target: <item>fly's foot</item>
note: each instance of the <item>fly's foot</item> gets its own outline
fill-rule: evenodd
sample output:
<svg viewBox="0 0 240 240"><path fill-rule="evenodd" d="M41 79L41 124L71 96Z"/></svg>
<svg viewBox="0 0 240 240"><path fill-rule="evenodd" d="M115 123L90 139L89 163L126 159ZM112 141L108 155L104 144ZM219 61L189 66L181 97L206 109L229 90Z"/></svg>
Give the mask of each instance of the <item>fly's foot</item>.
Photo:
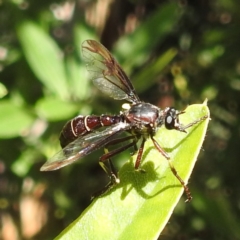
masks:
<svg viewBox="0 0 240 240"><path fill-rule="evenodd" d="M92 200L96 198L101 196L102 195L106 193L110 190L115 186L119 184L120 183L120 179L114 174L110 177L111 180L104 188L98 191L93 194L92 193L91 200Z"/></svg>
<svg viewBox="0 0 240 240"><path fill-rule="evenodd" d="M146 173L146 170L142 169L143 168L134 169L137 170L135 171L142 173Z"/></svg>
<svg viewBox="0 0 240 240"><path fill-rule="evenodd" d="M110 177L110 183L108 183L114 185L112 186L119 184L120 182L120 180L116 174L112 173Z"/></svg>

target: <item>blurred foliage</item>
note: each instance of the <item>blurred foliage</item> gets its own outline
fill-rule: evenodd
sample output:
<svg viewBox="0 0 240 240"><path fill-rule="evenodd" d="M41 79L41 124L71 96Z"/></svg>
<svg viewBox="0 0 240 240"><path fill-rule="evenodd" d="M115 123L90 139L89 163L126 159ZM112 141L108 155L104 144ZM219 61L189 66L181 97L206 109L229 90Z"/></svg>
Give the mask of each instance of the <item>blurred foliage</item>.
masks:
<svg viewBox="0 0 240 240"><path fill-rule="evenodd" d="M239 228L240 221L239 217L240 205L239 176L240 162L238 158L239 142L240 65L238 49L239 43L240 2L236 0L192 1L90 1L28 1L0 1L0 202L2 239L51 239L78 217L89 203L91 194L100 189L107 182L107 178L97 163L101 150L77 163L57 171L45 173L39 171L41 165L59 149L58 136L65 122L80 113L87 114L118 113L121 103L103 96L90 82L81 55L81 44L83 40L91 38L99 40L114 54L133 81L134 86L142 99L162 107L173 105L182 110L189 104L201 102L208 97L212 119L202 152L192 175L189 185L193 193L193 202L187 205L180 201L160 239L240 239ZM128 159L129 153L125 152L115 159L118 168Z"/></svg>

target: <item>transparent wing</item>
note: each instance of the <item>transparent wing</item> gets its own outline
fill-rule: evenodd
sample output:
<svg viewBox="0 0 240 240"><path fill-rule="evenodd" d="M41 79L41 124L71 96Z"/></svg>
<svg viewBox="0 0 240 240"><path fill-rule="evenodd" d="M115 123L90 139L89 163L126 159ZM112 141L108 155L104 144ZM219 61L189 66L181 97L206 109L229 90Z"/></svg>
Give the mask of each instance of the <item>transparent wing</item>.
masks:
<svg viewBox="0 0 240 240"><path fill-rule="evenodd" d="M104 93L113 98L117 100L121 100L125 99L131 102L136 103L140 101L138 97L132 84L126 74L111 54L103 45L98 42L94 40L85 40L82 45L83 57L87 64L87 69L91 75L91 78L94 84Z"/></svg>
<svg viewBox="0 0 240 240"><path fill-rule="evenodd" d="M123 131L126 130L130 129L130 125L127 123L121 123L123 122L119 123L109 127L103 131L99 132L95 132L76 139L76 140L67 145L67 146L56 154L43 165L40 170L43 171L49 171L56 170L70 164L83 157L89 154L98 149L103 147L111 141L113 136L118 133Z"/></svg>

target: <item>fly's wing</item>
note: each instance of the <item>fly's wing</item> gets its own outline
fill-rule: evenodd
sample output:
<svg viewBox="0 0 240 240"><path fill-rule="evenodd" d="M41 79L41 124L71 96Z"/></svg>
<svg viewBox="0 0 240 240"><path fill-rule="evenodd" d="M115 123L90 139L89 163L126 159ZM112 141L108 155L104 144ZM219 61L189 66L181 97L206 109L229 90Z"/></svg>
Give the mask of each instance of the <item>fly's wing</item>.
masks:
<svg viewBox="0 0 240 240"><path fill-rule="evenodd" d="M85 40L82 45L83 57L87 64L87 70L90 72L93 83L104 93L113 98L117 100L123 100L125 99L133 103L136 103L140 101L138 97L132 84L126 74L122 69L118 63L107 49L103 45L98 42L94 40Z"/></svg>
<svg viewBox="0 0 240 240"><path fill-rule="evenodd" d="M89 154L98 149L103 147L109 143L114 135L123 131L126 130L130 129L130 124L121 122L119 123L109 127L103 131L99 132L92 133L77 139L69 144L50 159L41 167L40 171L51 171L56 170L70 164L83 157Z"/></svg>

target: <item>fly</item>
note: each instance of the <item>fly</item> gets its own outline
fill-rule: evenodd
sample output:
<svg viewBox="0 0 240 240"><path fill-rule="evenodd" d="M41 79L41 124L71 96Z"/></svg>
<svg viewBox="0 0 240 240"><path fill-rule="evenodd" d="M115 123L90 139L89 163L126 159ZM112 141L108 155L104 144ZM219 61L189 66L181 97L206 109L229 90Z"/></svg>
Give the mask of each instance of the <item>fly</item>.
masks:
<svg viewBox="0 0 240 240"><path fill-rule="evenodd" d="M87 64L87 69L91 76L93 83L104 93L116 100L125 100L130 103L124 105L122 111L117 115L108 115L104 114L100 116L93 115L85 116L80 115L66 123L60 135L60 142L62 150L55 155L41 167L40 171L49 171L56 170L70 164L99 149L104 147L104 153L99 160L100 165L110 178L109 187L120 182L111 160L113 156L129 148L133 148L138 152L135 164L135 169L139 169L146 140L150 138L158 151L168 160L169 166L172 172L179 181L183 187L187 196L187 202L192 199L191 193L187 185L178 174L177 171L170 161L170 157L166 151L158 144L154 137L158 129L162 126L169 130L175 129L175 130L186 133L186 129L202 121L208 117L207 115L200 118L184 126L179 121L179 115L184 113L184 111L179 111L171 107L161 109L154 105L141 101L128 77L115 59L107 49L101 44L94 40L85 40L82 45L83 56ZM123 143L121 147L108 151L108 146ZM125 137L117 137L121 132L127 132L129 135ZM100 128L105 128L101 131L95 131ZM140 140L140 145L138 149L137 144Z"/></svg>

